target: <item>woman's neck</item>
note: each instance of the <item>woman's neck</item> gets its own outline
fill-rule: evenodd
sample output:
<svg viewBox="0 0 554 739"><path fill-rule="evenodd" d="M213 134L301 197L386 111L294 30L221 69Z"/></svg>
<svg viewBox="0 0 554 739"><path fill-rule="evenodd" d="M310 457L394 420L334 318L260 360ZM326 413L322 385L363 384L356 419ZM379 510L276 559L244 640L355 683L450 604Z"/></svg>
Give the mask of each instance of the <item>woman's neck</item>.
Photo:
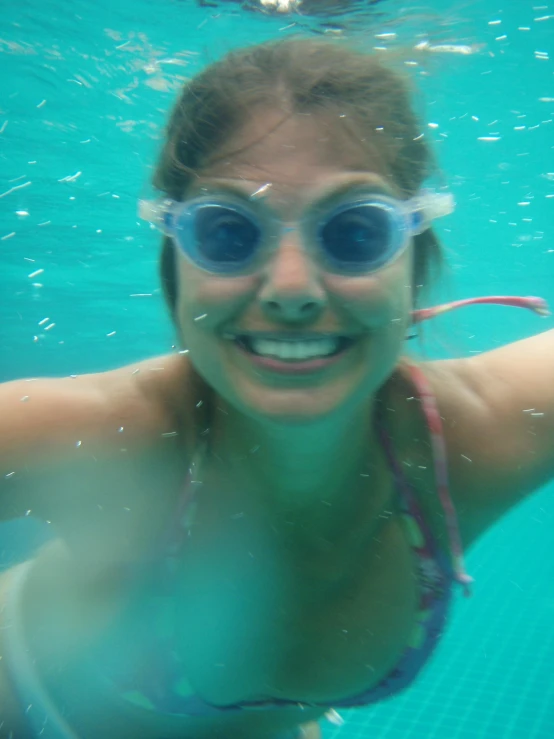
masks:
<svg viewBox="0 0 554 739"><path fill-rule="evenodd" d="M359 490L360 477L370 475L381 452L376 442L373 418L373 403L370 399L366 404L357 408L349 415L335 415L305 423L268 423L249 417L218 401L217 419L213 419L213 451L221 460L233 468L250 490L255 484L257 501L271 512L297 514L325 506L335 507L339 499L344 505L347 491L353 487Z"/></svg>

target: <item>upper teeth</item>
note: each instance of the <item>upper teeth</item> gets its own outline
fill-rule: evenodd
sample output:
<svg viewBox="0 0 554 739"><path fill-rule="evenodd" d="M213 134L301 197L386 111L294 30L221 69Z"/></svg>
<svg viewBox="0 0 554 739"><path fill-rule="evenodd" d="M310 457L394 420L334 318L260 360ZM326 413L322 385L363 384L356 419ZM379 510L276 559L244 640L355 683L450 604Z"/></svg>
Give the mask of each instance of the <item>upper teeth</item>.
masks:
<svg viewBox="0 0 554 739"><path fill-rule="evenodd" d="M257 354L265 356L271 356L286 360L289 359L301 360L327 356L333 353L337 350L339 342L338 338L327 338L312 340L301 340L291 341L251 338L250 343L252 350Z"/></svg>

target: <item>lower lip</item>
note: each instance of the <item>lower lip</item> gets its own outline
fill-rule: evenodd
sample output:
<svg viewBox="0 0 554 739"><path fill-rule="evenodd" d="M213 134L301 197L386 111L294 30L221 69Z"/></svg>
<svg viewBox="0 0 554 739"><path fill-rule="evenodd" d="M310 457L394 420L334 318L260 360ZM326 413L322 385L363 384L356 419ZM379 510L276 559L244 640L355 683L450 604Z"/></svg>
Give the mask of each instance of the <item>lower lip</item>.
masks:
<svg viewBox="0 0 554 739"><path fill-rule="evenodd" d="M354 344L352 344L337 354L327 357L301 361L288 361L257 355L246 350L235 341L234 346L256 366L280 374L308 374L325 369L335 364L343 358L351 349Z"/></svg>

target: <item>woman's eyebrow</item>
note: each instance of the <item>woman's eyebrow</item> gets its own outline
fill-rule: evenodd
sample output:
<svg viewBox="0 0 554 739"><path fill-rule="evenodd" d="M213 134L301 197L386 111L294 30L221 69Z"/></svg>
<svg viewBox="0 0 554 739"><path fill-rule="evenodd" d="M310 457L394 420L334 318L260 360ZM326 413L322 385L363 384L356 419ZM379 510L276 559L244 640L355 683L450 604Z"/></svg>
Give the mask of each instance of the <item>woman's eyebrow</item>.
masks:
<svg viewBox="0 0 554 739"><path fill-rule="evenodd" d="M192 193L199 193L203 191L216 193L222 191L231 193L248 200L257 195L261 200L264 196L271 195L273 183L249 180L242 178L219 178L208 181L197 182L192 189ZM313 196L307 199L308 203L318 203L335 197L339 197L353 190L368 189L377 194L384 194L393 195L392 189L381 177L360 176L337 183L331 183L315 191Z"/></svg>
<svg viewBox="0 0 554 739"><path fill-rule="evenodd" d="M327 187L318 191L316 195L313 199L313 202L320 202L345 195L350 192L365 191L370 191L374 194L389 195L393 195L393 189L385 182L379 178L357 178L350 180Z"/></svg>
<svg viewBox="0 0 554 739"><path fill-rule="evenodd" d="M260 186L252 183L252 193L249 192L249 188L246 184L246 180L238 179L223 178L210 180L196 181L192 187L188 190L188 194L199 194L203 192L211 193L215 193L224 191L248 199L255 191ZM240 182L244 183L242 186L238 184Z"/></svg>

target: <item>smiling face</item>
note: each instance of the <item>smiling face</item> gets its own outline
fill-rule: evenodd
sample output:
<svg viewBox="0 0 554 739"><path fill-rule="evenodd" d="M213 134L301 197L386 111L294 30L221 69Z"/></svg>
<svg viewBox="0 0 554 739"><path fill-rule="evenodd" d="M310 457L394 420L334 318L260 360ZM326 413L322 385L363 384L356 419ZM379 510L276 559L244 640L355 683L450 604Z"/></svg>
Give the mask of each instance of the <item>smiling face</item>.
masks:
<svg viewBox="0 0 554 739"><path fill-rule="evenodd" d="M399 357L412 306L412 246L374 273L352 276L329 272L303 242L302 229L283 229L278 242L258 269L236 276L212 274L195 266L177 249L178 298L175 317L183 341L198 372L224 400L246 415L277 421L308 422L336 412L352 410L374 394L393 371ZM230 190L247 204L254 193L264 188L262 207L287 225L298 223L306 214L333 199L333 194L364 191L394 194L393 186L367 151L344 136L330 134L329 128L314 116L296 115L282 122L282 113L265 112L257 114L201 172L185 196L219 194Z"/></svg>

